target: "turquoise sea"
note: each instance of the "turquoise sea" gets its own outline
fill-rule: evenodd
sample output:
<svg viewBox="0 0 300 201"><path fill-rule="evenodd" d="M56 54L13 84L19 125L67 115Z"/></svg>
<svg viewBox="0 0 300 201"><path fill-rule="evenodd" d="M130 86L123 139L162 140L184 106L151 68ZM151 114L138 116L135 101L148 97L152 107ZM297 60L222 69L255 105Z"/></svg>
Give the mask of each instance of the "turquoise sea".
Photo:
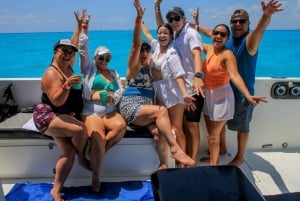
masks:
<svg viewBox="0 0 300 201"><path fill-rule="evenodd" d="M56 41L63 38L70 38L73 32L49 32L47 33L12 33L0 34L0 78L12 78L41 77L43 73L48 66L53 56L53 46ZM300 77L300 30L266 30L260 46L256 77ZM89 31L90 43L89 47L92 55L96 47L100 45L105 45L112 51L113 58L108 67L116 69L123 78L125 76L127 65L127 60L132 41L132 30L126 31ZM78 59L77 55L77 61L74 67L75 72L79 72ZM209 42L209 39L203 37L204 42ZM151 32L155 35L155 31Z"/></svg>

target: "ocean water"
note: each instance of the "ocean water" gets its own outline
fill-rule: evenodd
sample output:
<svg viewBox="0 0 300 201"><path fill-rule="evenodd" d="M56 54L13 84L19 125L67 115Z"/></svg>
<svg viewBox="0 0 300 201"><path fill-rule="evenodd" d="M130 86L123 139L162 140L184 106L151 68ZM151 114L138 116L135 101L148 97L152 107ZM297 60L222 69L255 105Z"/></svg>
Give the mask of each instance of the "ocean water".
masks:
<svg viewBox="0 0 300 201"><path fill-rule="evenodd" d="M72 32L51 32L47 33L18 33L0 34L0 78L10 78L14 77L21 78L30 78L41 77L43 73L50 63L53 55L53 46L59 39L71 37ZM266 30L260 45L256 76L259 77L300 77L300 30ZM119 72L120 76L124 77L126 73L128 56L132 42L132 30L126 31L89 31L90 41L89 46L92 56L95 48L101 45L107 46L112 51L112 60L109 64L109 68L115 69ZM74 67L75 72L79 72L78 57ZM209 38L203 37L204 42L210 42ZM152 31L152 32L155 37L155 31Z"/></svg>

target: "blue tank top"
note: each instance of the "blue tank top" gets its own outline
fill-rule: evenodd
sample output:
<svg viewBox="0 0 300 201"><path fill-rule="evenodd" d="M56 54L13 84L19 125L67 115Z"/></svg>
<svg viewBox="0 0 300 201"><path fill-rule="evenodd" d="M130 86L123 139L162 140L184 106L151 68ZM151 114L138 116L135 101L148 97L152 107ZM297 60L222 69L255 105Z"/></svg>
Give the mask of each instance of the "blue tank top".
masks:
<svg viewBox="0 0 300 201"><path fill-rule="evenodd" d="M241 38L233 38L232 35L228 41L227 40L226 47L232 51L235 56L237 60L237 62L238 70L246 85L251 95L254 95L254 89L255 79L256 67L258 52L253 56L250 55L247 50L246 45L246 36L250 33L248 32ZM235 87L235 85L231 83L232 88L235 96L235 98L240 99L244 98L243 94L241 94L239 90Z"/></svg>
<svg viewBox="0 0 300 201"><path fill-rule="evenodd" d="M154 97L154 91L151 84L151 79L150 77L144 68L142 67L136 77L132 79L127 81L127 85L128 87L124 90L123 95L124 96L134 95L141 96L145 96L153 99Z"/></svg>

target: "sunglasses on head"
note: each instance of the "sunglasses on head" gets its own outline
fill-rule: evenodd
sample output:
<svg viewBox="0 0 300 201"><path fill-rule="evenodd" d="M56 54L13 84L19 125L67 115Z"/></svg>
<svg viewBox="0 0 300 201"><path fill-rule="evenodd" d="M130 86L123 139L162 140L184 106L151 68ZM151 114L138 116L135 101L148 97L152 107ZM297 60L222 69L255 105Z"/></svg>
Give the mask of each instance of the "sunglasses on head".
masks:
<svg viewBox="0 0 300 201"><path fill-rule="evenodd" d="M75 51L71 48L61 48L61 50L65 55L69 55L74 56L75 55Z"/></svg>
<svg viewBox="0 0 300 201"><path fill-rule="evenodd" d="M224 38L225 36L226 38L227 34L226 32L214 31L211 33L216 36L220 34L220 36Z"/></svg>
<svg viewBox="0 0 300 201"><path fill-rule="evenodd" d="M112 57L107 56L109 57L101 56L99 56L98 59L100 61L104 61L105 59L106 62L110 62L111 58Z"/></svg>
<svg viewBox="0 0 300 201"><path fill-rule="evenodd" d="M242 19L238 20L231 20L230 22L233 24L237 24L239 21L239 24L245 24L247 20L245 19Z"/></svg>
<svg viewBox="0 0 300 201"><path fill-rule="evenodd" d="M172 23L174 19L175 22L179 22L180 21L182 17L180 16L176 16L172 17L168 17L167 19L169 23Z"/></svg>

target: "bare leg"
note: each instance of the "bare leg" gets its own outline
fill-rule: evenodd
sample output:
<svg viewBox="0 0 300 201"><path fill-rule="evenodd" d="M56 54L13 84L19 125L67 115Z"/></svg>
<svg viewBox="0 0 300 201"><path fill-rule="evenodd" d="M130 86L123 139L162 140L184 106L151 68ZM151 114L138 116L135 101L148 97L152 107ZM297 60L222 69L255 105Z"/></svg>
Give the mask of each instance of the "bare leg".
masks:
<svg viewBox="0 0 300 201"><path fill-rule="evenodd" d="M119 113L115 112L111 112L103 117L104 124L106 132L107 131L108 131L105 138L106 140L106 152L112 147L116 144L124 137L126 130L126 123L122 116Z"/></svg>
<svg viewBox="0 0 300 201"><path fill-rule="evenodd" d="M55 201L64 201L61 197L61 191L64 184L71 170L74 163L74 159L76 151L73 146L69 138L60 138L54 137L54 139L61 151L61 155L58 160L55 168L56 172L55 175L53 188L52 188L50 193Z"/></svg>
<svg viewBox="0 0 300 201"><path fill-rule="evenodd" d="M168 109L169 116L171 123L173 132L175 132L176 138L176 140L178 144L185 153L186 151L186 137L183 131L183 121L184 109L184 105L182 104L178 104ZM184 165L179 163L180 162L176 161L176 165L179 167L184 167Z"/></svg>
<svg viewBox="0 0 300 201"><path fill-rule="evenodd" d="M220 153L218 154L222 155L227 154L226 138L226 127L225 125L222 129L220 139Z"/></svg>
<svg viewBox="0 0 300 201"><path fill-rule="evenodd" d="M225 125L222 129L220 139L220 148L219 155L223 155L227 153L226 138L226 127ZM206 163L210 163L210 156L204 156L206 157L202 157L200 160L200 162Z"/></svg>
<svg viewBox="0 0 300 201"><path fill-rule="evenodd" d="M171 157L178 161L187 166L193 166L196 162L186 155L177 143L173 136L171 129L171 124L169 119L168 112L166 108L162 106L152 105L143 105L145 106L141 107L138 113L138 116L133 123L133 124L141 126L144 126L155 122L156 125L159 131L165 138L167 142L170 147L171 155Z"/></svg>
<svg viewBox="0 0 300 201"><path fill-rule="evenodd" d="M154 124L150 124L148 127L149 131L153 134L154 138L153 139L156 146L156 148L158 155L160 163L158 167L159 170L168 168L168 153L169 149L165 139L164 137L160 135L158 130Z"/></svg>
<svg viewBox="0 0 300 201"><path fill-rule="evenodd" d="M91 140L90 159L91 167L92 171L92 175L91 188L94 192L98 192L100 189L100 169L105 153L105 148L106 144L105 137L105 133L104 124L102 118L96 115L91 115L84 117L84 121L87 127L88 133L89 136Z"/></svg>
<svg viewBox="0 0 300 201"><path fill-rule="evenodd" d="M89 169L90 163L85 159L84 154L85 149L88 137L86 133L86 129L85 125L81 122L70 116L66 115L60 115L53 119L50 124L48 128L45 133L45 134L53 137L55 141L58 145L61 151L61 155L56 164L56 172L55 176L54 185L50 193L53 197L55 201L62 201L60 193L63 186L72 168L74 161L75 153L79 154L78 155L79 164L88 169Z"/></svg>
<svg viewBox="0 0 300 201"><path fill-rule="evenodd" d="M248 140L249 136L249 133L246 133L238 132L237 135L238 150L236 155L232 161L228 164L231 165L240 166L244 161L244 154L246 150Z"/></svg>
<svg viewBox="0 0 300 201"><path fill-rule="evenodd" d="M45 133L46 134L53 137L61 137L70 138L72 143L74 146L78 155L78 160L80 165L85 168L89 170L90 165L88 161L85 158L85 150L87 142L88 137L87 134L86 126L81 122L70 116L66 115L59 115L58 117L51 121L47 130Z"/></svg>
<svg viewBox="0 0 300 201"><path fill-rule="evenodd" d="M220 143L220 138L221 132L223 128L227 121L211 121L207 115L204 115L205 120L207 129L207 133L209 149L210 153L210 166L211 164L213 166L217 164L219 159Z"/></svg>
<svg viewBox="0 0 300 201"><path fill-rule="evenodd" d="M186 143L188 148L187 148L189 156L194 160L196 161L197 160L200 144L200 126L199 122L190 122L184 121L184 127L185 133L187 137L187 143Z"/></svg>

